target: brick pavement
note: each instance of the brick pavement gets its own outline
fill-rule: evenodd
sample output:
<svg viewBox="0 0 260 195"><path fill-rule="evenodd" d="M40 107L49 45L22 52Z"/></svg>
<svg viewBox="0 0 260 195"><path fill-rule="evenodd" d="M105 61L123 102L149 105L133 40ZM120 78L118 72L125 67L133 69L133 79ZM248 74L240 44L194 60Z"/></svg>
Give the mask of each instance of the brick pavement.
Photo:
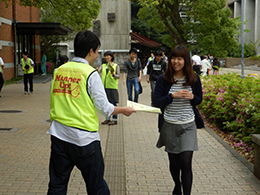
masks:
<svg viewBox="0 0 260 195"><path fill-rule="evenodd" d="M19 129L14 132L0 132L0 194L6 195L35 194L46 194L48 182L48 165L50 149L50 142L49 135L46 133L49 127L49 93L50 81L44 84L40 83L34 83L35 90L33 95L23 95L23 84L16 84L4 86L0 100L0 110L19 110L23 112L19 113L0 113L0 128L5 128L10 127ZM157 124L157 115L148 113L138 112L129 117L119 115L119 124L116 126L100 126L101 143L105 161L105 176L111 191L111 195L117 194L142 195L170 195L173 188L173 183L168 168L168 160L163 148L158 150L155 146L158 137ZM260 182L246 166L242 163L208 132L201 128L198 132L199 151L194 153L193 168L194 179L193 184L192 194L220 194L224 195L229 194L249 195L254 194L260 194ZM68 191L69 195L80 194L86 194L84 182L79 171L75 168L71 175ZM150 105L150 88L144 77L142 82L144 91L140 96L139 103ZM120 106L126 106L126 89L122 84L122 80L119 81ZM100 121L104 120L104 116L99 116Z"/></svg>

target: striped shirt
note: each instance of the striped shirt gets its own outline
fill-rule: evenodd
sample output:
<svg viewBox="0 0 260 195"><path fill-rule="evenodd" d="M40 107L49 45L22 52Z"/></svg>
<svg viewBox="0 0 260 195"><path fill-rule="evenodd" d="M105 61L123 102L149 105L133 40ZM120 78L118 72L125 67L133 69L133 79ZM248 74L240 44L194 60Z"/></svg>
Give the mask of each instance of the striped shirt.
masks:
<svg viewBox="0 0 260 195"><path fill-rule="evenodd" d="M164 120L170 123L175 124L185 124L194 121L195 117L195 115L191 104L189 99L179 98L174 98L172 102L172 103L167 106L166 107L164 113ZM183 82L184 84L186 80L184 76L183 78L179 79L176 84L173 84L170 89L169 93L173 93L178 91L181 90L188 90L192 92L192 90L191 86L183 86Z"/></svg>

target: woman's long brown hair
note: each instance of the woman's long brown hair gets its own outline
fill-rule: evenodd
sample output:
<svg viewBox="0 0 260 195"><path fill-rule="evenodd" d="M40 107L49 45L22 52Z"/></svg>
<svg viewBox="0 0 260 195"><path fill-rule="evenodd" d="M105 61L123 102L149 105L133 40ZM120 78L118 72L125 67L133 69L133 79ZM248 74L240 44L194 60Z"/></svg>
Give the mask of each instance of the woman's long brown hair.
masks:
<svg viewBox="0 0 260 195"><path fill-rule="evenodd" d="M171 52L169 56L168 65L166 70L164 74L163 73L163 78L168 82L176 84L177 81L174 78L174 74L175 72L173 67L172 66L171 59L174 57L180 57L184 58L184 63L183 72L186 79L186 82L182 85L186 86L190 86L194 84L197 80L197 78L195 72L193 71L190 54L188 49L186 46L182 45L177 45Z"/></svg>

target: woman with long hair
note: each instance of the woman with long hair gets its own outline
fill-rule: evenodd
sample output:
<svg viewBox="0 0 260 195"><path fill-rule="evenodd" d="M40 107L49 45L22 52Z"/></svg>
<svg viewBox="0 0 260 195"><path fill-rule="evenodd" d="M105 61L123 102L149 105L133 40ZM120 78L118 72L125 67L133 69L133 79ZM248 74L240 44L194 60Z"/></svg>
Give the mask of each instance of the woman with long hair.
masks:
<svg viewBox="0 0 260 195"><path fill-rule="evenodd" d="M197 128L204 128L204 123L196 107L198 105L202 102L202 90L200 78L193 70L189 51L186 46L178 45L170 53L168 62L168 66L164 74L158 78L154 94L154 106L161 108L162 113L159 117L158 125L160 134L156 147L160 148L165 145L165 150L168 154L170 170L175 185L172 195L181 195L183 190L184 195L190 195L191 191L193 178L192 173L192 159L194 151L198 150L197 139Z"/></svg>

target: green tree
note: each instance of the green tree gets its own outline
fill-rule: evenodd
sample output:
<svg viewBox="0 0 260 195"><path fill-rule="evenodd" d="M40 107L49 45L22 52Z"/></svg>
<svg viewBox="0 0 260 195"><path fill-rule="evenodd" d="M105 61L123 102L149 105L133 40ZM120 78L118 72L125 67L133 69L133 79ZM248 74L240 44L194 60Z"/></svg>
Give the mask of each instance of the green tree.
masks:
<svg viewBox="0 0 260 195"><path fill-rule="evenodd" d="M75 31L83 30L88 29L92 26L92 20L97 18L101 6L98 0L19 0L19 4L22 6L34 6L39 8L42 10L42 14L45 14L47 12L51 13L50 21L60 22L63 26L68 27ZM6 3L6 7L7 6L12 3L13 0L1 0L1 1Z"/></svg>
<svg viewBox="0 0 260 195"><path fill-rule="evenodd" d="M138 3L134 3L132 4L131 13L131 30L143 36L153 40L159 43L162 43L165 33L167 33L169 32L165 30L162 32L155 28L153 28L149 25L148 24L147 20L143 20L137 17L137 14L139 10L141 7Z"/></svg>
<svg viewBox="0 0 260 195"><path fill-rule="evenodd" d="M161 31L165 29L170 33L171 38L169 37L165 40L172 41L171 45L184 44L188 46L191 49L195 48L212 54L216 56L225 56L237 46L237 41L235 36L238 32L239 18L229 18L231 11L226 5L226 0L149 0L133 0L142 6L138 13L139 18L148 20L148 24L154 28L161 30ZM185 14L186 17L181 17L180 13Z"/></svg>
<svg viewBox="0 0 260 195"><path fill-rule="evenodd" d="M70 33L67 35L42 35L40 36L41 42L41 50L44 51L47 57L49 62L51 62L56 65L57 65L56 59L57 57L57 52L58 52L60 56L60 51L58 45L61 42L66 42L72 40L75 36L76 32L72 32L74 33ZM41 9L40 12L40 21L44 23L57 22L52 16L51 8L45 8L45 10Z"/></svg>

